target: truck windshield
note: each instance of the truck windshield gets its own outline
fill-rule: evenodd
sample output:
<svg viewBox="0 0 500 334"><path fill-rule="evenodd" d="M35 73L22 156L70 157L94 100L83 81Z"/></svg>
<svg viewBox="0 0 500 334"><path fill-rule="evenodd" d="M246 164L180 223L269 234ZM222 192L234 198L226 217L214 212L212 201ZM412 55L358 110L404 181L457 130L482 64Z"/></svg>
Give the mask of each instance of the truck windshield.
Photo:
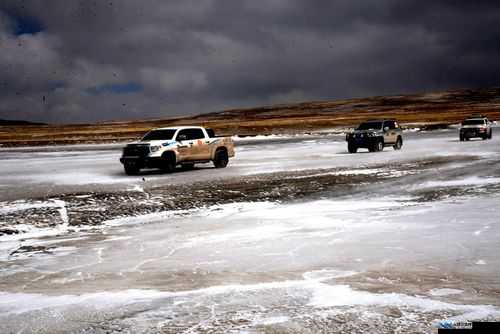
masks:
<svg viewBox="0 0 500 334"><path fill-rule="evenodd" d="M484 125L485 123L483 119L472 119L470 120L465 120L463 123L463 125Z"/></svg>
<svg viewBox="0 0 500 334"><path fill-rule="evenodd" d="M369 122L361 123L357 129L358 130L381 130L383 122L378 122Z"/></svg>
<svg viewBox="0 0 500 334"><path fill-rule="evenodd" d="M175 129L165 129L161 130L153 130L147 133L142 139L143 141L160 140L171 140L173 137L176 131Z"/></svg>

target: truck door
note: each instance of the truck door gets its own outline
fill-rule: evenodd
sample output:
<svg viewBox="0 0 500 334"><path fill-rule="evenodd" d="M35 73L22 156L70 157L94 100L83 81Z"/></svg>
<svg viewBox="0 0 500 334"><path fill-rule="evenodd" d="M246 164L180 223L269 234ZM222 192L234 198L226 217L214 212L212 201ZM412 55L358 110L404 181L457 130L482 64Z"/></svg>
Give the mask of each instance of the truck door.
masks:
<svg viewBox="0 0 500 334"><path fill-rule="evenodd" d="M178 149L182 160L204 160L204 152L208 150L208 145L205 141L205 135L202 129L198 128L192 128L190 129L186 129L180 130L177 136L177 141L181 141L181 145Z"/></svg>
<svg viewBox="0 0 500 334"><path fill-rule="evenodd" d="M192 146L193 148L194 160L205 160L210 158L209 145L209 140L205 134L205 132L200 128L192 128L191 131L191 137L193 142Z"/></svg>
<svg viewBox="0 0 500 334"><path fill-rule="evenodd" d="M179 161L183 161L188 159L193 155L192 151L192 147L190 137L189 129L184 129L179 131L175 139L179 144L179 145L177 149L179 154Z"/></svg>
<svg viewBox="0 0 500 334"><path fill-rule="evenodd" d="M384 121L384 139L385 143L396 143L398 134L397 132L396 125L395 121Z"/></svg>
<svg viewBox="0 0 500 334"><path fill-rule="evenodd" d="M208 160L211 158L210 145L211 139L210 141L210 136L206 130L204 131L201 129L198 130L202 133L197 135L202 137L198 139L197 138L200 150L200 155L199 159L202 160Z"/></svg>

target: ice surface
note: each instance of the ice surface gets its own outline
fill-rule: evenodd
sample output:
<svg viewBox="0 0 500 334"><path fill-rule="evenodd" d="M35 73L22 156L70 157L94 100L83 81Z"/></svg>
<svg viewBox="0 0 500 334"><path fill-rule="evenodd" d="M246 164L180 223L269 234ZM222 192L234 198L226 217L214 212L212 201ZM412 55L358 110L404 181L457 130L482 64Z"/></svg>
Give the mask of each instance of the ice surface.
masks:
<svg viewBox="0 0 500 334"><path fill-rule="evenodd" d="M316 288L310 304L319 307L350 306L354 305L367 306L367 305L376 306L408 307L420 309L427 312L439 310L454 310L463 312L460 316L453 319L466 319L470 321L479 319L490 316L496 316L500 315L500 310L494 306L486 305L458 305L430 299L399 294L395 293L387 294L378 294L361 291L356 291L345 285L327 285L325 284Z"/></svg>
<svg viewBox="0 0 500 334"><path fill-rule="evenodd" d="M498 299L492 291L498 288L500 224L498 218L499 149L498 140L460 143L453 133L409 136L402 151L396 152L389 148L378 154L346 154L345 142L336 137L289 140L284 137L273 143L257 141L238 147L237 157L226 170L205 169L166 175L152 173L136 178L124 177L116 160L119 154L115 149L47 152L23 152L26 164L19 164L18 151L8 151L0 172L0 182L14 197L22 195L24 200L2 206L0 213L9 214L51 208L62 223L53 228L39 229L29 225L19 227L25 234L0 236L0 316L0 332L30 332L79 331L95 324L111 329L115 325L133 332L156 332L165 326L182 325L182 330L196 332L206 328L244 330L261 326L285 326L314 320L319 312L345 312L347 308L365 314L379 312L379 308L398 308L404 321L416 321L415 313L428 313L435 317L471 320L499 316ZM327 193L295 201L232 203L190 210L173 211L109 220L96 227L70 227L71 217L64 201L30 201L34 192L46 193L47 189L81 189L80 185L95 181L106 190L145 191L152 186L289 170L310 169L312 177L331 175L316 169L339 167L342 171L332 173L369 175L388 172L383 163L403 163L415 160L464 156L472 159L444 166L431 166L424 172L404 172L347 194ZM481 192L469 193L470 188L480 188ZM39 169L44 171L40 176L34 172ZM21 166L16 175L15 164Z"/></svg>
<svg viewBox="0 0 500 334"><path fill-rule="evenodd" d="M477 186L493 184L500 184L500 178L492 177L485 178L483 177L469 177L469 178L454 180L430 181L424 183L418 186L421 188L444 187L472 186Z"/></svg>
<svg viewBox="0 0 500 334"><path fill-rule="evenodd" d="M458 155L494 158L498 153L498 137L486 142L478 141L463 143L458 142L458 135L453 131L436 134L407 134L403 150L397 152L388 147L380 154L370 154L363 151L355 155L347 154L347 147L343 136L320 136L312 140L299 137L284 137L277 141L262 140L244 141L236 144L236 156L225 170L214 169L211 164L199 166L204 170L200 170L171 174L164 174L157 171L146 171L140 176L126 176L119 161L121 145L101 146L80 146L44 148L42 153L35 148L29 149L10 149L0 148L2 156L0 175L1 199L24 199L27 191L30 196L40 196L86 190L87 191L146 189L153 186L184 183L196 181L213 180L222 177L233 177L241 175L253 175L272 172L326 168L351 168L358 169L362 166L436 157Z"/></svg>

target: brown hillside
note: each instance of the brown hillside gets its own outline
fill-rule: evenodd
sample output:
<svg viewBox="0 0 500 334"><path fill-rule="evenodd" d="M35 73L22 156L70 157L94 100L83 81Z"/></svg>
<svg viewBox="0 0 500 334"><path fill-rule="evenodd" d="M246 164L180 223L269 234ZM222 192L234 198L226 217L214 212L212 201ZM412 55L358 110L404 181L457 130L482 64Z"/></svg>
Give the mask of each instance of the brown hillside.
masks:
<svg viewBox="0 0 500 334"><path fill-rule="evenodd" d="M492 119L500 119L500 87L475 90L464 90L413 95L402 95L331 101L308 102L242 109L235 109L209 113L186 117L154 120L70 125L36 125L0 126L0 145L8 146L108 142L134 139L154 127L185 125L200 125L213 128L219 134L227 134L250 135L276 133L297 133L336 127L352 126L366 119L387 118L396 118L403 124L455 124L471 114L480 113Z"/></svg>

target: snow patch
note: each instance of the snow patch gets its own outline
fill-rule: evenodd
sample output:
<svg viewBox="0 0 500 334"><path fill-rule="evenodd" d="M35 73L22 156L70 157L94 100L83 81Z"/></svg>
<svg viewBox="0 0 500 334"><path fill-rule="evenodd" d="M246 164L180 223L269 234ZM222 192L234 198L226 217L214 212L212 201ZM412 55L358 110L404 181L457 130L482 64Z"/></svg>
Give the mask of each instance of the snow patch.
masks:
<svg viewBox="0 0 500 334"><path fill-rule="evenodd" d="M309 305L322 308L327 307L356 306L408 307L417 309L428 312L443 310L451 310L463 312L463 314L453 319L465 319L469 320L480 319L492 315L496 316L500 315L500 311L492 305L459 305L421 297L418 297L395 293L384 293L380 294L354 290L349 285L329 285L320 283L313 288L313 296Z"/></svg>
<svg viewBox="0 0 500 334"><path fill-rule="evenodd" d="M53 200L54 203L59 207L58 211L63 222L63 223L67 225L69 223L69 219L68 214L66 207L66 203L64 201L60 200Z"/></svg>
<svg viewBox="0 0 500 334"><path fill-rule="evenodd" d="M491 178L479 177L472 177L468 178L455 180L432 181L426 182L418 186L420 188L436 188L449 187L472 186L481 186L500 183L500 178L490 177Z"/></svg>
<svg viewBox="0 0 500 334"><path fill-rule="evenodd" d="M360 175L371 175L384 171L383 169L355 169L351 170L339 171L313 174L300 176L292 177L292 179L303 179L316 177L329 176L339 176Z"/></svg>
<svg viewBox="0 0 500 334"><path fill-rule="evenodd" d="M307 272L303 274L303 278L306 280L310 280L323 281L332 279L337 278L342 278L352 276L358 273L351 271L343 271L332 269L322 269L320 270L316 270Z"/></svg>
<svg viewBox="0 0 500 334"><path fill-rule="evenodd" d="M429 294L433 296L443 296L459 294L463 293L463 290L458 289L444 288L437 288L429 291Z"/></svg>
<svg viewBox="0 0 500 334"><path fill-rule="evenodd" d="M285 316L276 316L274 317L270 317L255 319L252 323L252 325L263 325L263 326L282 323L289 321L289 317Z"/></svg>
<svg viewBox="0 0 500 334"><path fill-rule="evenodd" d="M31 209L47 208L60 207L60 204L55 201L49 201L51 202L46 201L28 202L21 200L21 201L10 202L10 203L6 202L2 202L0 206L0 214L8 214L20 211L23 211Z"/></svg>
<svg viewBox="0 0 500 334"><path fill-rule="evenodd" d="M174 305L185 302L187 297L224 295L233 293L256 292L277 289L285 290L296 289L311 291L312 295L309 302L310 306L321 308L364 306L408 307L427 312L443 310L451 310L461 312L461 315L451 318L471 320L484 318L490 316L500 316L500 310L490 305L460 305L422 297L411 296L397 293L376 293L354 290L349 285L331 285L323 283L330 279L352 275L354 273L326 269L324 270L307 272L303 274L304 280L291 280L243 285L227 285L215 286L193 290L170 292L164 292L156 290L140 290L136 289L112 292L100 292L78 295L49 296L38 294L0 292L0 311L3 315L18 314L52 308L62 308L74 305L92 307L99 310L129 304L161 299L173 299L169 301ZM287 317L279 317L256 319L256 324L270 324L288 321ZM433 292L438 295L457 293L461 290L447 289L437 289Z"/></svg>

